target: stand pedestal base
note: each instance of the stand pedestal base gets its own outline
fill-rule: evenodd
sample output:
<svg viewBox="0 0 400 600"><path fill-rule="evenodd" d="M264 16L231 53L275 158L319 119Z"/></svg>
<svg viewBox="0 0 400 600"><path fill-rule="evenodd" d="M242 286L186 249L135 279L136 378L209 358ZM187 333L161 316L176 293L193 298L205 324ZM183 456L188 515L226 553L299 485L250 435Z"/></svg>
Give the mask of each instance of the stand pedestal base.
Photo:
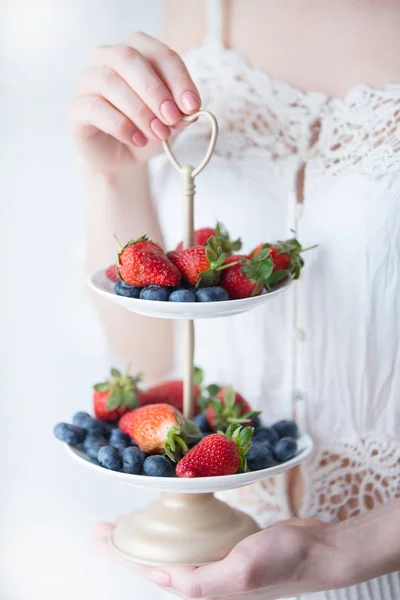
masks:
<svg viewBox="0 0 400 600"><path fill-rule="evenodd" d="M259 531L259 527L253 519L243 513L232 508L215 498L213 494L170 494L164 493L157 501L146 508L120 520L114 530L111 542L115 549L123 556L136 562L148 565L177 564L199 566L223 559L237 543L244 538Z"/></svg>

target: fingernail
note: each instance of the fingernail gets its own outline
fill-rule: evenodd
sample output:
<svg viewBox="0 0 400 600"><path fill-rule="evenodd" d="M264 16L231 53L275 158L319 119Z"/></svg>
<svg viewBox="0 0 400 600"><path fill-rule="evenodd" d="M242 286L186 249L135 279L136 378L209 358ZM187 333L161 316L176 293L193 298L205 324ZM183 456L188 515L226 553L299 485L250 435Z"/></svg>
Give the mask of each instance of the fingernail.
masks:
<svg viewBox="0 0 400 600"><path fill-rule="evenodd" d="M148 140L147 139L142 132L138 131L132 136L132 142L137 146L142 147L146 145Z"/></svg>
<svg viewBox="0 0 400 600"><path fill-rule="evenodd" d="M168 125L175 125L181 118L181 113L174 102L171 100L165 100L160 107L160 111L162 115L165 119Z"/></svg>
<svg viewBox="0 0 400 600"><path fill-rule="evenodd" d="M171 583L170 575L166 571L160 570L153 570L150 574L150 578L154 583L163 587L170 587Z"/></svg>
<svg viewBox="0 0 400 600"><path fill-rule="evenodd" d="M166 140L169 137L170 133L170 129L165 125L157 118L155 118L150 122L150 127L154 134L158 136L158 138L162 140Z"/></svg>
<svg viewBox="0 0 400 600"><path fill-rule="evenodd" d="M200 107L200 99L194 92L190 91L186 91L182 94L181 99L182 103L186 111L191 112L192 112L199 109Z"/></svg>

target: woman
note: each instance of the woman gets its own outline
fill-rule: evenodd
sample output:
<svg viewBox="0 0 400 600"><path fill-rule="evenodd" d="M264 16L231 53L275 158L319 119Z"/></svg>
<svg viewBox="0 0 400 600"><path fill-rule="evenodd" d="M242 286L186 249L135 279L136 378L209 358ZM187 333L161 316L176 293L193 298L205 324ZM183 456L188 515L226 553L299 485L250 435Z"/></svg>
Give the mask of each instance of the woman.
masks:
<svg viewBox="0 0 400 600"><path fill-rule="evenodd" d="M277 524L241 542L224 561L204 568L140 569L157 584L186 597L276 598L318 592L321 599L397 600L400 596L400 500L400 416L397 406L400 394L400 303L397 291L400 280L400 84L390 83L400 80L400 3L396 0L351 0L213 1L168 2L165 44L142 33L131 34L123 44L99 48L82 80L71 113L72 127L81 157L87 186L89 267L94 270L110 262L114 254L112 231L124 240L145 233L171 248L179 241L183 226L179 216L179 178L160 152L160 141L176 135L174 151L186 161L197 165L206 145L209 125L203 119L183 130L182 116L203 107L216 113L221 129L215 157L197 182L196 221L199 226L213 225L218 217L249 249L260 242L286 238L293 228L303 244L319 243L318 251L310 254L301 280L286 294L262 309L231 319L197 324L197 363L204 367L209 378L232 384L272 419L294 414L301 427L312 435L317 445L312 459L288 477L253 486L231 500L255 515L262 525ZM175 340L175 358L170 355L173 334L170 323L133 316L98 303L110 340L119 353L156 381L179 365L180 338ZM130 328L141 345L120 334ZM111 526L101 526L99 539L107 539Z"/></svg>

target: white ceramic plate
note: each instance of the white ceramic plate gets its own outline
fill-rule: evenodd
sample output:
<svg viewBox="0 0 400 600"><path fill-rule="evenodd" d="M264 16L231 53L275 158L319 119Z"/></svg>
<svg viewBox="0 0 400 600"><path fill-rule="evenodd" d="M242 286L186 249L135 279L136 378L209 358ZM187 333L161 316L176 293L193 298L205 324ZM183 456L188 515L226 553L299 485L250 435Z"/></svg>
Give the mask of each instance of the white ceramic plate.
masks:
<svg viewBox="0 0 400 600"><path fill-rule="evenodd" d="M264 303L287 289L291 282L272 292L266 293L256 297L237 300L233 300L217 302L181 303L145 300L123 297L114 293L114 284L109 280L105 274L106 269L102 269L93 273L89 279L89 286L98 294L104 297L108 300L125 308L133 312L147 316L169 319L207 319L231 316L251 310Z"/></svg>
<svg viewBox="0 0 400 600"><path fill-rule="evenodd" d="M313 443L310 437L305 434L298 441L298 452L294 458L284 463L262 470L228 476L210 477L188 479L175 477L171 478L150 477L143 475L132 475L108 470L90 462L82 452L66 445L68 453L81 464L116 481L123 482L140 488L153 489L161 492L178 493L204 493L217 492L242 487L278 474L288 470L302 462L312 451Z"/></svg>

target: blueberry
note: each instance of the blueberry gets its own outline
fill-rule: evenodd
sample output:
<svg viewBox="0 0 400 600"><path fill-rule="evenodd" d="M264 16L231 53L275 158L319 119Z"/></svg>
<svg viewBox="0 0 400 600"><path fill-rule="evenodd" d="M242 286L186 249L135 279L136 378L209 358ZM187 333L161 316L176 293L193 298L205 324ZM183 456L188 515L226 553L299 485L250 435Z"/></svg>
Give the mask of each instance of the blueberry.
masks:
<svg viewBox="0 0 400 600"><path fill-rule="evenodd" d="M274 448L273 452L276 459L280 462L284 462L289 460L295 456L297 452L297 443L295 439L289 437L285 437L280 439Z"/></svg>
<svg viewBox="0 0 400 600"><path fill-rule="evenodd" d="M120 453L121 453L128 447L130 447L130 445L131 444L121 440L117 440L113 442L109 442L109 445L114 448Z"/></svg>
<svg viewBox="0 0 400 600"><path fill-rule="evenodd" d="M83 448L86 453L87 457L96 464L99 464L97 459L100 448L107 445L107 439L97 434L89 433L86 438L83 444Z"/></svg>
<svg viewBox="0 0 400 600"><path fill-rule="evenodd" d="M82 428L83 429L87 430L90 425L92 421L92 418L88 413L84 412L78 412L73 416L72 423L75 425Z"/></svg>
<svg viewBox="0 0 400 600"><path fill-rule="evenodd" d="M120 455L118 451L113 448L109 446L104 446L99 449L98 456L98 460L101 466L110 470L117 471L121 471L122 467L122 460Z"/></svg>
<svg viewBox="0 0 400 600"><path fill-rule="evenodd" d="M246 456L247 460L248 468L252 471L268 468L276 464L271 450L267 444L260 442L255 442L249 451Z"/></svg>
<svg viewBox="0 0 400 600"><path fill-rule="evenodd" d="M92 433L96 435L108 438L110 434L110 424L104 422L97 419L92 419L90 423L87 425L87 429L88 433Z"/></svg>
<svg viewBox="0 0 400 600"><path fill-rule="evenodd" d="M140 298L146 300L164 301L168 301L172 289L162 286L152 285L142 289L140 294Z"/></svg>
<svg viewBox="0 0 400 600"><path fill-rule="evenodd" d="M296 423L290 420L281 420L273 425L273 428L277 433L280 438L288 437L296 439L299 437L299 432L298 427Z"/></svg>
<svg viewBox="0 0 400 600"><path fill-rule="evenodd" d="M276 431L272 428L264 427L260 427L254 432L253 439L254 441L267 442L273 448L278 441L279 437Z"/></svg>
<svg viewBox="0 0 400 600"><path fill-rule="evenodd" d="M194 292L190 290L186 289L180 289L171 293L169 297L169 301L172 302L196 302L196 296Z"/></svg>
<svg viewBox="0 0 400 600"><path fill-rule="evenodd" d="M123 470L125 473L134 474L138 474L142 471L143 463L145 458L145 454L137 447L132 446L127 448L122 452Z"/></svg>
<svg viewBox="0 0 400 600"><path fill-rule="evenodd" d="M110 445L113 445L113 443L118 442L124 442L127 446L131 444L131 438L120 430L118 427L117 427L112 430L110 437Z"/></svg>
<svg viewBox="0 0 400 600"><path fill-rule="evenodd" d="M174 476L175 472L175 467L173 463L169 459L164 456L158 455L154 456L150 456L145 459L143 467L144 473L149 476L158 477L169 477Z"/></svg>
<svg viewBox="0 0 400 600"><path fill-rule="evenodd" d="M54 434L57 439L70 445L75 446L85 441L86 431L79 427L66 423L60 423L55 426L54 430Z"/></svg>
<svg viewBox="0 0 400 600"><path fill-rule="evenodd" d="M254 428L256 430L260 428L261 426L261 421L259 416L257 415L251 419L251 421L250 426Z"/></svg>
<svg viewBox="0 0 400 600"><path fill-rule="evenodd" d="M206 414L207 413L203 412L194 417L193 420L194 422L199 428L202 432L208 433L212 431L207 419Z"/></svg>
<svg viewBox="0 0 400 600"><path fill-rule="evenodd" d="M196 294L197 301L202 302L206 302L225 301L229 300L228 292L224 289L215 285L214 287L206 287L197 289Z"/></svg>
<svg viewBox="0 0 400 600"><path fill-rule="evenodd" d="M114 290L117 295L133 298L139 298L142 288L131 286L122 281L117 281L114 286Z"/></svg>

